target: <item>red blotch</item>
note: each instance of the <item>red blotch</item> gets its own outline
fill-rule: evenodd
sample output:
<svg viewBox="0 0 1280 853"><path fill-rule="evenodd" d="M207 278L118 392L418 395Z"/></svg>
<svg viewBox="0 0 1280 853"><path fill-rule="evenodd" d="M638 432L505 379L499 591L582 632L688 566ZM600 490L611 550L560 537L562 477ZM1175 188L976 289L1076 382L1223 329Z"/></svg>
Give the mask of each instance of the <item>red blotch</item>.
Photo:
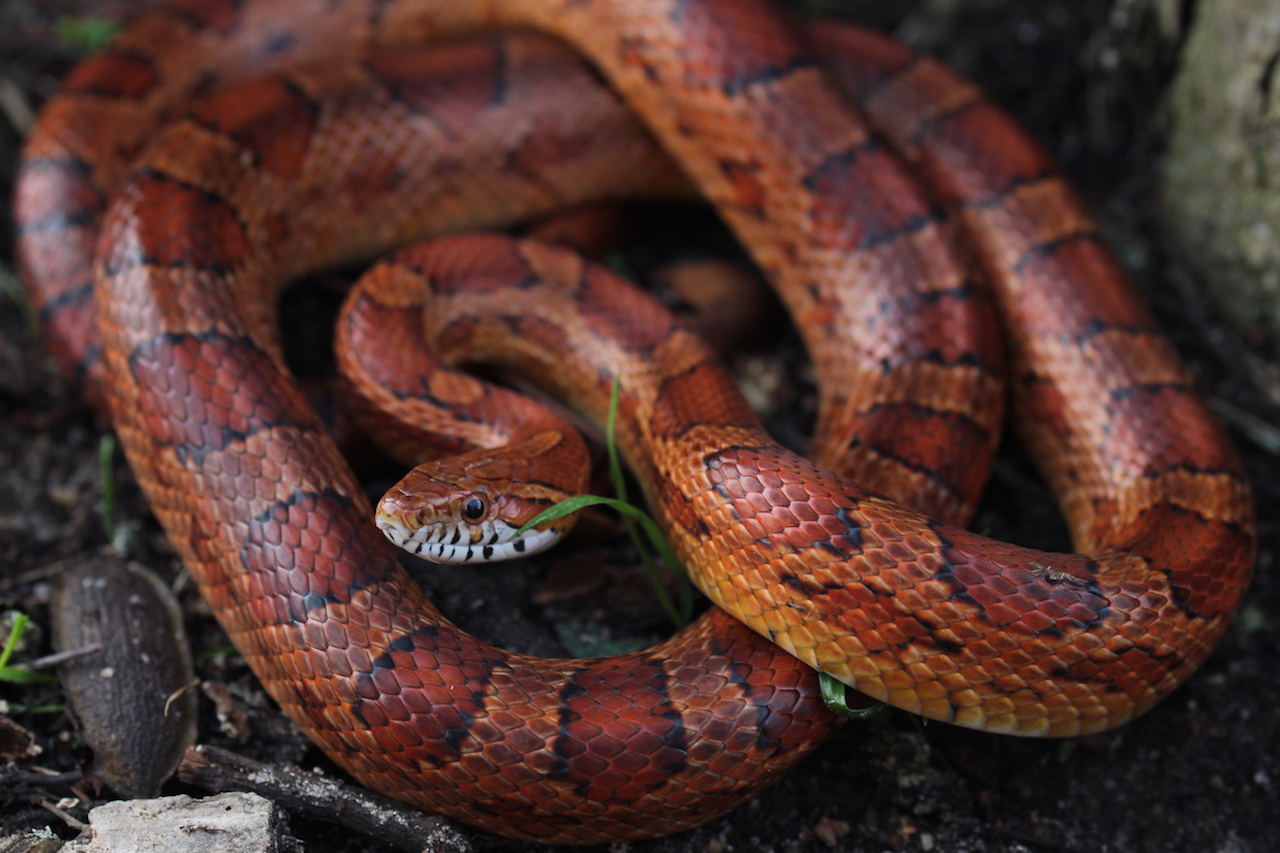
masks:
<svg viewBox="0 0 1280 853"><path fill-rule="evenodd" d="M195 453L226 448L231 443L264 428L291 424L317 429L312 413L294 389L292 379L277 368L269 357L245 341L209 336L161 336L135 349L130 364L139 389L138 404L148 431L160 443Z"/></svg>
<svg viewBox="0 0 1280 853"><path fill-rule="evenodd" d="M891 240L903 231L919 227L935 216L930 203L899 159L890 151L875 143L862 145L830 158L807 177L805 183L814 195L813 217L816 242L822 245L855 249Z"/></svg>
<svg viewBox="0 0 1280 853"><path fill-rule="evenodd" d="M651 427L656 434L665 437L679 437L696 424L723 426L758 427L758 420L731 379L718 364L712 361L703 361L693 368L664 380L651 417Z"/></svg>
<svg viewBox="0 0 1280 853"><path fill-rule="evenodd" d="M221 198L163 175L146 173L133 176L121 189L108 221L103 227L103 239L109 243L100 254L106 261L107 271L112 272L141 263L191 269L225 271L233 268L251 253L252 246L234 208Z"/></svg>
<svg viewBox="0 0 1280 853"><path fill-rule="evenodd" d="M74 68L63 81L63 90L67 92L135 100L145 97L158 84L158 75L154 66L146 58L120 53L106 53L85 60Z"/></svg>
<svg viewBox="0 0 1280 853"><path fill-rule="evenodd" d="M753 81L766 81L771 77L809 59L803 40L790 17L766 0L707 0L703 2L684 4L677 17L683 39L677 53L685 66L681 69L686 81L695 85L736 88Z"/></svg>
<svg viewBox="0 0 1280 853"><path fill-rule="evenodd" d="M758 218L763 218L766 190L758 176L759 168L758 164L723 161L720 168L733 190L732 204L740 210Z"/></svg>
<svg viewBox="0 0 1280 853"><path fill-rule="evenodd" d="M501 51L495 42L468 42L428 51L388 50L366 59L366 68L385 82L393 96L413 112L430 116L452 135L463 136L476 117L487 107L501 98L503 90Z"/></svg>
<svg viewBox="0 0 1280 853"><path fill-rule="evenodd" d="M671 314L642 291L601 266L589 265L585 270L575 297L577 305L587 323L601 338L616 341L630 352L646 355L676 331L677 325Z"/></svg>
<svg viewBox="0 0 1280 853"><path fill-rule="evenodd" d="M1101 326L1155 331L1156 325L1146 306L1133 289L1110 251L1091 234L1084 237L1069 239L1028 256L1018 269L1024 281L1018 312L1032 319L1040 335L1073 338L1081 337Z"/></svg>
<svg viewBox="0 0 1280 853"><path fill-rule="evenodd" d="M989 101L973 101L967 108L942 117L921 130L922 159L920 165L922 181L933 188L936 196L945 203L954 204L983 201L1016 188L1020 184L1034 181L1057 173L1056 166L1046 152L1009 116Z"/></svg>
<svg viewBox="0 0 1280 853"><path fill-rule="evenodd" d="M499 235L475 234L463 239L440 240L411 247L396 254L392 262L415 270L430 280L431 288L438 293L449 294L464 292L481 293L492 292L506 288L529 277L532 273L525 261L521 258L513 241Z"/></svg>
<svg viewBox="0 0 1280 853"><path fill-rule="evenodd" d="M258 79L223 92L206 102L195 115L197 120L230 136L240 145L252 152L262 170L288 178L297 177L300 173L318 121L318 108L306 95L280 75Z"/></svg>
<svg viewBox="0 0 1280 853"><path fill-rule="evenodd" d="M166 0L165 9L180 15L202 29L210 30L224 36L229 35L241 26L243 0Z"/></svg>
<svg viewBox="0 0 1280 853"><path fill-rule="evenodd" d="M902 43L872 31L832 21L825 21L820 25L809 26L808 32L811 44L832 76L851 98L857 100L914 61L917 55Z"/></svg>

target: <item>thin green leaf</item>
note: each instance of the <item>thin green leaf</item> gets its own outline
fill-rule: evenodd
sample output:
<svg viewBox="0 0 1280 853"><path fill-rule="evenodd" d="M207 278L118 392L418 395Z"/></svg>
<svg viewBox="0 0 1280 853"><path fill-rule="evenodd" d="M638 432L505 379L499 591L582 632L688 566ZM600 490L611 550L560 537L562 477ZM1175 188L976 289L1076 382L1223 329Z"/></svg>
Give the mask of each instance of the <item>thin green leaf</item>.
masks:
<svg viewBox="0 0 1280 853"><path fill-rule="evenodd" d="M519 536L531 529L558 520L590 506L597 505L610 499L592 495L579 495L562 501L547 508L519 528L514 535Z"/></svg>
<svg viewBox="0 0 1280 853"><path fill-rule="evenodd" d="M8 666L9 661L13 654L29 622L29 616L16 610L13 614L13 621L3 649L0 653L0 681L19 684L48 683L57 683L57 678L53 676L28 670Z"/></svg>
<svg viewBox="0 0 1280 853"><path fill-rule="evenodd" d="M12 709L14 713L30 714L41 713L60 713L66 710L65 704L50 704L30 706L16 706Z"/></svg>
<svg viewBox="0 0 1280 853"><path fill-rule="evenodd" d="M647 513L628 502L624 475L616 443L616 429L620 392L620 377L615 375L612 385L605 435L611 481L617 497L613 499L591 495L578 496L561 502L545 510L520 528L515 535L520 535L532 528L562 518L589 506L604 505L617 511L649 577L662 606L677 627L683 627L691 618L693 603L692 588L675 553L656 523ZM679 579L679 605L672 602L656 566L636 527L637 521L669 570Z"/></svg>
<svg viewBox="0 0 1280 853"><path fill-rule="evenodd" d="M670 570L679 580L680 603L677 611L679 615L672 619L678 627L683 627L691 617L693 602L692 589L680 563L665 537L647 513L637 510L636 513L622 513L622 520L635 549L660 598L665 598L665 592L658 571L631 522L632 517L639 520L645 527L651 541ZM615 374L612 384L610 402L606 426L606 447L610 470L610 477L617 499L630 506L623 469L617 447L616 434L617 415L620 395L620 376Z"/></svg>
<svg viewBox="0 0 1280 853"><path fill-rule="evenodd" d="M611 393L605 432L606 448L610 472L610 477L617 499L624 502L628 502L625 480L617 447L616 432L617 414L620 396L620 375L615 374L611 387Z"/></svg>
<svg viewBox="0 0 1280 853"><path fill-rule="evenodd" d="M5 668L29 622L29 616L19 611L13 611L13 622L3 650L0 650L0 668Z"/></svg>
<svg viewBox="0 0 1280 853"><path fill-rule="evenodd" d="M581 495L563 501L548 508L523 525L517 532L517 536L532 528L564 517L586 507L600 505L617 511L625 522L631 520L639 522L654 545L677 576L684 577L679 563L657 524L646 514L635 506L616 499L593 495ZM645 566L661 605L671 619L680 627L688 622L690 607L683 606L677 607L672 601L652 561L646 559Z"/></svg>
<svg viewBox="0 0 1280 853"><path fill-rule="evenodd" d="M615 374L612 382L610 402L605 433L606 451L611 481L617 500L629 504L625 480L617 447L616 436L617 413L620 395L620 376ZM631 517L624 513L622 517L624 527L651 580L657 575L649 554L631 521Z"/></svg>
<svg viewBox="0 0 1280 853"><path fill-rule="evenodd" d="M85 54L99 53L106 48L123 27L123 22L119 19L102 16L75 17L65 16L57 19L56 28L60 37L75 46Z"/></svg>
<svg viewBox="0 0 1280 853"><path fill-rule="evenodd" d="M0 671L0 682L4 682L16 684L53 684L59 682L56 677L48 674L35 672L25 669L15 667L1 666Z"/></svg>
<svg viewBox="0 0 1280 853"><path fill-rule="evenodd" d="M208 649L197 656L197 662L203 664L213 661L220 657L229 657L240 653L233 645L226 645L224 646Z"/></svg>
<svg viewBox="0 0 1280 853"><path fill-rule="evenodd" d="M846 685L828 674L823 672L819 672L819 678L821 694L826 707L838 716L849 719L860 720L868 719L882 712L886 706L881 703L876 703L867 707L855 709L848 706Z"/></svg>

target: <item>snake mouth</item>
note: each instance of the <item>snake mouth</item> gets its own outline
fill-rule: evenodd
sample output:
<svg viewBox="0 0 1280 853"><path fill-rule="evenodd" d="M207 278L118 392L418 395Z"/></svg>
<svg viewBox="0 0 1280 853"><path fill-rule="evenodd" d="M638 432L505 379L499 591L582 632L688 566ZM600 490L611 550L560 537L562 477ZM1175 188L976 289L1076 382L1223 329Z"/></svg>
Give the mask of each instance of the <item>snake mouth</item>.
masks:
<svg viewBox="0 0 1280 853"><path fill-rule="evenodd" d="M555 527L533 528L518 536L516 527L500 519L474 524L442 522L412 529L399 519L379 511L376 520L377 526L393 544L430 562L445 564L459 564L505 560L537 553L549 547L561 538L563 531Z"/></svg>

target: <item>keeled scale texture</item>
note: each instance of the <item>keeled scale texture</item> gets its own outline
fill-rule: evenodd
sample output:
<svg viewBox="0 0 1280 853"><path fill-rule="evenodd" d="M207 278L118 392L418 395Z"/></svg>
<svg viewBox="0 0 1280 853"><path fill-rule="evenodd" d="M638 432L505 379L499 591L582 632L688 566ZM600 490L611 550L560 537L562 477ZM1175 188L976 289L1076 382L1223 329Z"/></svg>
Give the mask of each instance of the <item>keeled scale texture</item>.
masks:
<svg viewBox="0 0 1280 853"><path fill-rule="evenodd" d="M637 427L665 441L650 490L704 589L760 632L872 694L940 719L1025 733L1066 734L1104 728L1143 710L1188 674L1221 635L1247 581L1253 545L1249 498L1230 450L1069 197L1031 147L975 132L1005 121L938 69L875 41L857 48L872 61L848 74L866 106L900 105L904 153L941 186L941 205L928 201L823 80L787 25L761 2L342 4L276 2L188 3L145 17L109 54L78 69L29 142L18 197L24 272L69 361L94 351L66 343L89 328L89 253L107 196L116 193L99 251L102 344L119 433L154 507L221 620L274 697L336 759L369 785L508 835L585 842L675 831L728 809L809 748L833 723L815 704L811 674L717 613L671 645L602 664L530 661L491 649L454 631L404 578L371 527L359 489L298 396L281 364L268 295L284 277L402 240L460 212L468 225L545 210L606 190L569 176L595 133L556 113L508 123L499 108L533 105L517 57L555 53L541 46L453 49L462 72L415 89L380 60L306 67L255 85L261 113L208 109L164 132L121 186L128 160L157 121L220 67L244 72L362 44L503 22L542 25L582 47L638 109L775 280L807 338L824 390L818 452L875 487L949 518L963 517L998 429L998 355L968 268L947 246L955 225L996 226L977 250L1019 343L1016 376L1030 435L1090 557L1034 554L932 522L774 448L731 402L702 424L688 402L702 368L663 377L662 393L634 407ZM464 132L495 141L496 161L472 163L461 153L407 167L410 151L443 151ZM607 156L596 175L648 184L632 153ZM911 439L890 415L918 422L937 444ZM386 94L334 108L367 81ZM588 102L589 77L562 104ZM516 202L513 214L488 211L483 201Z"/></svg>

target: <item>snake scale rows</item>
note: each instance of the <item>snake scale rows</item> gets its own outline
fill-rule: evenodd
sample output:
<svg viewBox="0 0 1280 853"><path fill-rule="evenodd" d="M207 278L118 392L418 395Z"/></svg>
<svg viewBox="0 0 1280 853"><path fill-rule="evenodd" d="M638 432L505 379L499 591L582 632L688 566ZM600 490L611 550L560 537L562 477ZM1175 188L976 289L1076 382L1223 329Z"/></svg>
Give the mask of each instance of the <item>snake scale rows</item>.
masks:
<svg viewBox="0 0 1280 853"><path fill-rule="evenodd" d="M846 93L827 80L800 28L762 0L180 0L144 14L106 52L79 65L44 111L25 148L16 199L22 270L59 359L106 402L139 482L204 596L269 693L324 751L368 787L510 837L583 844L671 833L720 815L771 782L837 725L818 698L813 665L876 698L932 719L1015 734L1062 736L1104 730L1139 715L1189 676L1222 636L1250 579L1254 542L1251 496L1232 448L1046 156L964 81L884 38L843 26L814 29L812 45ZM273 298L283 283L308 270L370 256L429 233L512 223L595 198L685 192L663 149L731 227L781 295L808 347L822 392L811 464L775 446L677 325L595 304L597 273L538 245L443 243L433 284L492 263L535 277L570 270L570 301L622 334L621 347L648 360L649 386L624 389L624 439L656 513L698 584L718 606L667 644L598 662L535 659L494 649L456 630L409 580L372 524L369 502L283 367ZM1064 507L1079 555L1046 554L962 531L1000 430L1003 353L1007 350L1019 429ZM531 34L407 53L400 47L482 30L537 29L584 55L662 144L660 150L591 70L558 44ZM990 291L1009 342L991 335Z"/></svg>

